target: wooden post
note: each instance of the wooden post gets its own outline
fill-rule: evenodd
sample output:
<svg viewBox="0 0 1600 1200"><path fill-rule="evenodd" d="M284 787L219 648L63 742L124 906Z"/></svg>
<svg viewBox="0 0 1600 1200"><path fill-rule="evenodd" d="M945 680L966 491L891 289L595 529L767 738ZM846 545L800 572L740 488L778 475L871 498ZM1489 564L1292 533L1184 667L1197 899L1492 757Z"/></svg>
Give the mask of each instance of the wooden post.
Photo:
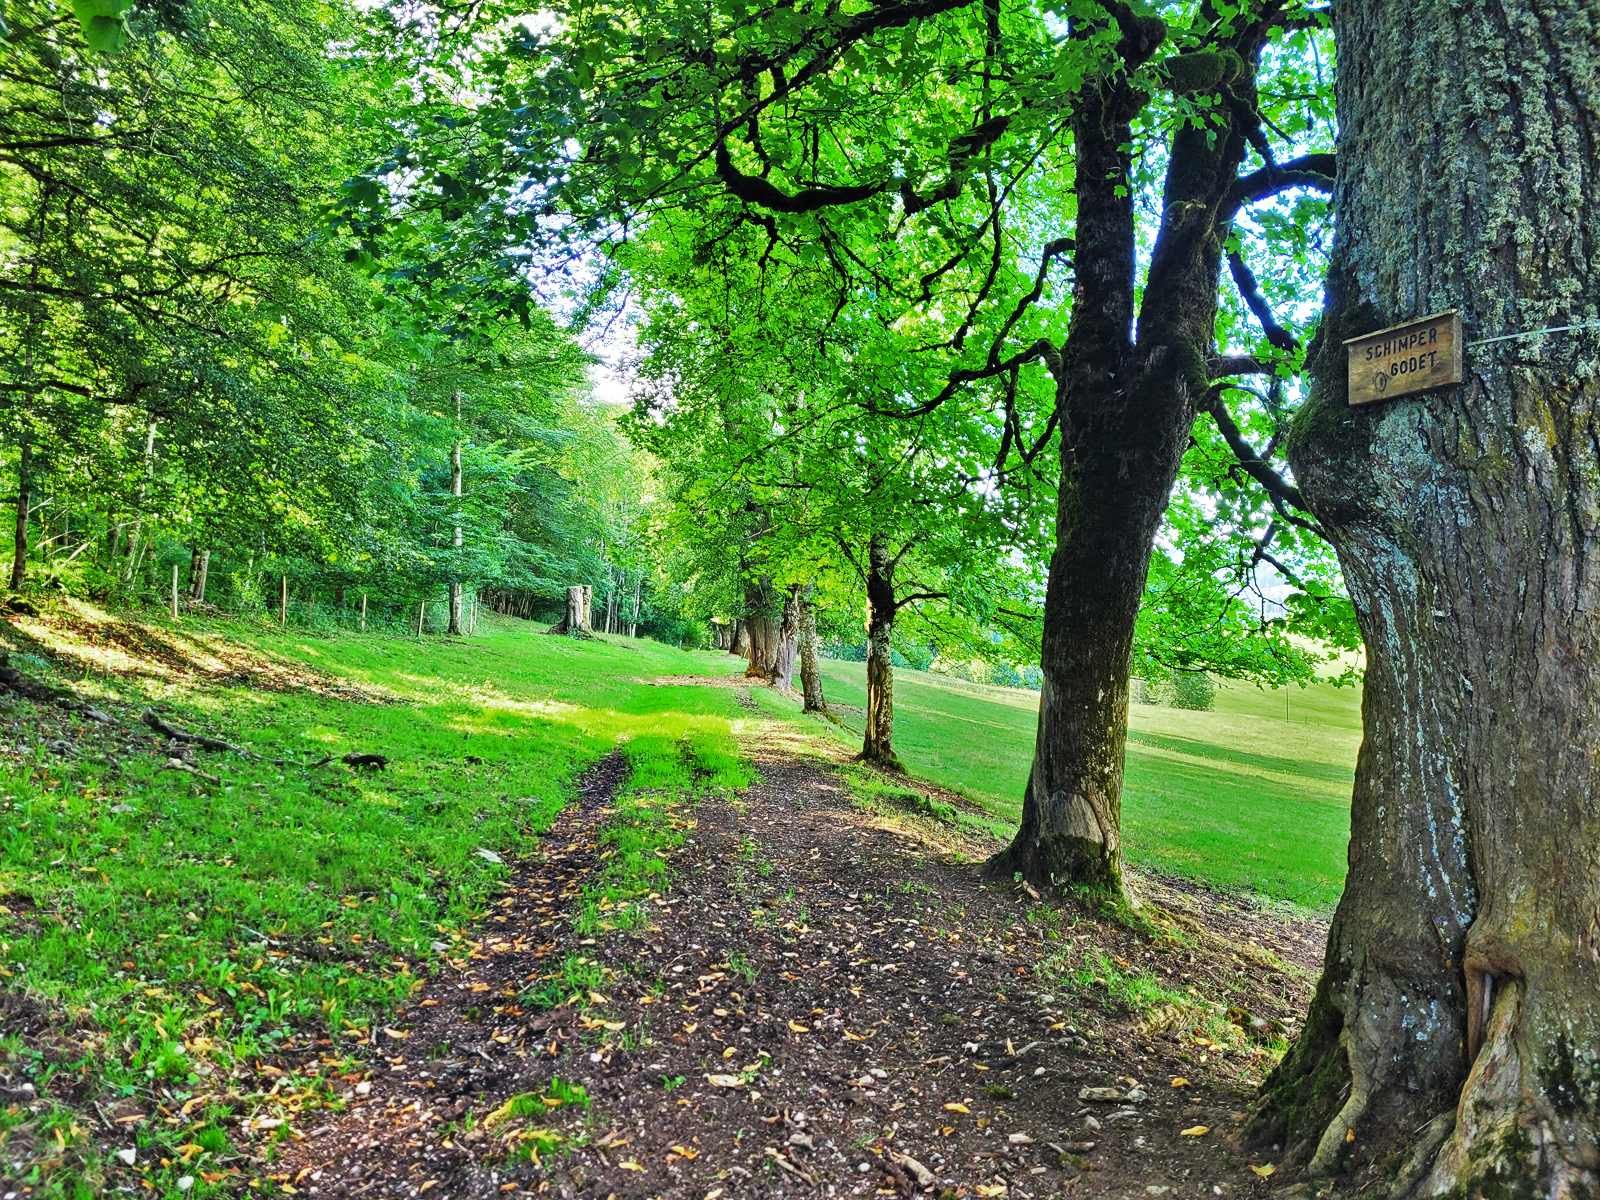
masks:
<svg viewBox="0 0 1600 1200"><path fill-rule="evenodd" d="M367 593L363 590L361 601L360 631L365 632L367 614Z"/></svg>
<svg viewBox="0 0 1600 1200"><path fill-rule="evenodd" d="M178 601L178 591L179 569L178 564L174 563L172 572L171 603L172 616L175 621L179 618Z"/></svg>
<svg viewBox="0 0 1600 1200"><path fill-rule="evenodd" d="M424 600L419 603L419 618L417 628L417 635L419 639L422 637L426 603Z"/></svg>
<svg viewBox="0 0 1600 1200"><path fill-rule="evenodd" d="M280 627L286 627L287 598L288 594L287 581L287 575L282 575L281 580L280 609Z"/></svg>

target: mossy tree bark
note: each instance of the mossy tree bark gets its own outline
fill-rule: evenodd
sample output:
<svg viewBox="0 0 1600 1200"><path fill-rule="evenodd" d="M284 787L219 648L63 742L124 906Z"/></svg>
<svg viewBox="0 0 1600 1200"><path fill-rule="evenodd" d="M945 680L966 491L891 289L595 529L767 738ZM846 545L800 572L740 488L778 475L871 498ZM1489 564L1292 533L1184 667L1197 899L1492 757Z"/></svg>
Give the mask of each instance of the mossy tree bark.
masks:
<svg viewBox="0 0 1600 1200"><path fill-rule="evenodd" d="M1594 331L1472 342L1595 320L1600 288L1600 44L1594 7L1583 0L1469 0L1448 9L1422 0L1354 0L1335 7L1341 163L1326 314L1314 355L1312 392L1294 430L1290 453L1304 494L1337 547L1366 640L1365 736L1353 791L1351 865L1306 1031L1267 1084L1254 1132L1287 1144L1317 1174L1336 1173L1413 1141L1391 1194L1594 1196L1600 1176L1600 787L1593 750L1600 735L1600 450L1600 339ZM1340 340L1446 308L1461 308L1468 346L1461 387L1350 410Z"/></svg>
<svg viewBox="0 0 1600 1200"><path fill-rule="evenodd" d="M1242 117L1255 109L1254 66L1277 9L1270 5L1258 24L1237 35L1227 67L1234 104L1222 107L1221 129L1180 129L1173 138L1160 227L1143 288L1134 340L1136 291L1135 218L1129 176L1132 119L1149 100L1122 76L1084 85L1075 114L1077 234L1073 251L1075 291L1070 328L1058 361L1051 361L1063 431L1057 531L1044 609L1040 718L1020 827L1011 845L985 865L990 877L1021 875L1043 891L1082 886L1122 895L1120 820L1131 649L1152 548L1198 410L1208 399L1222 246L1248 190L1237 175L1250 145ZM1124 20L1123 56L1130 65L1144 60L1159 42L1159 29Z"/></svg>

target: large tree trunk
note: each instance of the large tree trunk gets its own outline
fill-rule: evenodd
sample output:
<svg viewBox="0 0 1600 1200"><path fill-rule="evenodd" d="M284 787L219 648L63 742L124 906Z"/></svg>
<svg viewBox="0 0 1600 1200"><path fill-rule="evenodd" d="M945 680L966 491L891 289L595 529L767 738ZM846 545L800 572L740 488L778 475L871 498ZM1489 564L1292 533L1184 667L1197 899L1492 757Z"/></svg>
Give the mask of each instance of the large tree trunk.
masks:
<svg viewBox="0 0 1600 1200"><path fill-rule="evenodd" d="M464 543L463 530L459 512L463 481L462 464L462 441L459 430L462 398L458 390L455 395L457 413L457 435L452 444L450 461L451 475L451 492L455 502L452 544L456 553L457 563L455 570L459 573L459 557ZM447 634L451 636L462 636L463 587L458 574L448 584L448 621Z"/></svg>
<svg viewBox="0 0 1600 1200"><path fill-rule="evenodd" d="M734 656L744 657L748 656L750 643L748 627L744 619L738 619L734 622L732 638L729 649L729 653Z"/></svg>
<svg viewBox="0 0 1600 1200"><path fill-rule="evenodd" d="M592 587L588 585L572 585L567 590L565 611L562 620L546 632L553 634L566 634L578 637L592 637L591 618Z"/></svg>
<svg viewBox="0 0 1600 1200"><path fill-rule="evenodd" d="M32 446L25 441L20 448L18 472L18 492L15 513L14 555L10 579L11 590L20 590L25 579L31 487Z"/></svg>
<svg viewBox="0 0 1600 1200"><path fill-rule="evenodd" d="M803 711L830 715L824 695L819 667L819 651L814 596L814 585L807 583L798 595L799 619L799 647L803 700Z"/></svg>
<svg viewBox="0 0 1600 1200"><path fill-rule="evenodd" d="M1074 122L1078 208L1075 260L1076 294L1058 382L1062 463L1056 538L1045 602L1040 713L1034 760L1025 791L1021 826L1012 844L986 864L991 876L1008 878L1017 872L1042 889L1081 885L1118 895L1122 892L1120 822L1130 661L1135 623L1153 545L1207 381L1205 362L1215 355L1213 332L1221 247L1233 218L1226 202L1246 146L1239 134L1185 128L1174 135L1162 226L1154 249L1138 321L1139 343L1133 343L1135 245L1134 216L1128 192L1130 117L1143 99L1119 82L1085 90ZM1243 80L1234 91L1250 94Z"/></svg>
<svg viewBox="0 0 1600 1200"><path fill-rule="evenodd" d="M1292 434L1291 454L1303 491L1338 551L1367 646L1364 739L1353 793L1351 863L1306 1032L1268 1083L1256 1131L1298 1149L1318 1174L1358 1165L1426 1127L1394 1188L1426 1195L1579 1197L1600 1191L1600 786L1593 751L1600 725L1600 553L1600 396L1593 331L1471 346L1473 341L1593 320L1600 291L1600 195L1594 6L1577 0L1473 0L1448 12L1415 0L1356 0L1334 7L1339 56L1340 171L1327 307L1315 354L1312 392ZM1349 409L1341 340L1453 306L1462 308L1467 346L1462 387ZM1407 46L1404 70L1396 70L1392 47Z"/></svg>
<svg viewBox="0 0 1600 1200"><path fill-rule="evenodd" d="M797 586L791 588L786 598L781 619L776 629L777 643L774 655L771 682L774 687L783 692L792 692L794 668L798 653L800 629L800 611L799 590Z"/></svg>
<svg viewBox="0 0 1600 1200"><path fill-rule="evenodd" d="M897 608L893 579L895 563L888 547L875 536L869 543L866 588L868 603L866 672L867 676L867 699L861 760L897 771L904 768L893 751L893 687L892 634Z"/></svg>

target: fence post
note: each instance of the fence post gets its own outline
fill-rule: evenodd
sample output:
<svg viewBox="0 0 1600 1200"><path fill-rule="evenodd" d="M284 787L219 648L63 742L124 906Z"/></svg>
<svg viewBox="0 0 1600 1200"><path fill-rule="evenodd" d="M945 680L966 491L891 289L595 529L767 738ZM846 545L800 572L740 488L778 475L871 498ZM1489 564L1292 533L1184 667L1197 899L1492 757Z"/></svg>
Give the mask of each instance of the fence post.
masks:
<svg viewBox="0 0 1600 1200"><path fill-rule="evenodd" d="M280 628L286 627L287 597L288 593L287 584L287 575L282 575L281 580L280 607Z"/></svg>
<svg viewBox="0 0 1600 1200"><path fill-rule="evenodd" d="M361 601L361 606L360 629L363 633L365 630L367 617L367 594L363 590Z"/></svg>
<svg viewBox="0 0 1600 1200"><path fill-rule="evenodd" d="M173 566L172 580L171 599L172 616L175 621L179 618L178 603L178 589L179 567L175 562Z"/></svg>

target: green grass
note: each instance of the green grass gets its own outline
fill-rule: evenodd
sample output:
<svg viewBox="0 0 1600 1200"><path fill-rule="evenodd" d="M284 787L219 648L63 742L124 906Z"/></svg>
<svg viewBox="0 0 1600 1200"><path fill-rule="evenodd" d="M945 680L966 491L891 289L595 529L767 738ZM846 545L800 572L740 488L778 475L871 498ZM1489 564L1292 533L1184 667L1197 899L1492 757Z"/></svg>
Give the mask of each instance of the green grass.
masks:
<svg viewBox="0 0 1600 1200"><path fill-rule="evenodd" d="M1123 811L1124 848L1131 862L1321 909L1333 905L1343 885L1354 758L1360 739L1359 690L1320 683L1278 692L1225 682L1218 686L1215 712L1195 712L1134 704L1131 709ZM994 832L1008 837L1017 823L1036 733L1038 693L975 684L901 669L895 677L895 747L912 772L976 800L992 813ZM824 660L823 670L829 702L860 707L865 703L864 664ZM846 725L859 731L861 719L845 714Z"/></svg>
<svg viewBox="0 0 1600 1200"><path fill-rule="evenodd" d="M751 778L736 756L729 723L740 711L727 689L649 686L652 676L724 668L724 661L647 642L571 642L511 621L470 642L276 632L243 624L218 625L207 635L383 690L391 703L358 703L308 692L267 692L232 686L191 692L153 680L121 689L123 700L166 702L169 720L217 730L261 758L200 753L200 766L222 778L216 785L159 768L162 758L127 753L119 770L96 755L66 758L42 754L0 770L0 967L7 987L63 1008L92 1034L75 1062L54 1062L18 1042L0 1047L0 1058L33 1078L42 1096L68 1095L55 1081L70 1074L72 1096L135 1097L147 1112L161 1087L180 1101L231 1087L230 1076L283 1048L325 1063L310 1075L332 1075L367 1050L369 1033L488 910L518 852L555 819L581 770L620 744L631 766L627 788L601 834L606 867L586 889L580 918L594 928L637 922L636 899L661 883L665 868L655 850L682 838L673 806L693 789L739 786ZM70 1105L44 1115L67 1131L31 1168L39 1196L96 1193L105 1176ZM163 1195L182 1173L196 1177L189 1198L217 1191L201 1174L228 1161L227 1135L219 1129L180 1162L175 1132L154 1134L138 1170ZM311 762L355 750L389 755L389 770L361 773ZM38 1113L0 1117L0 1151L11 1127L31 1121L28 1142L42 1130ZM567 963L562 972L589 984L586 964ZM324 1103L309 1077L302 1109ZM26 703L9 716L27 722Z"/></svg>

